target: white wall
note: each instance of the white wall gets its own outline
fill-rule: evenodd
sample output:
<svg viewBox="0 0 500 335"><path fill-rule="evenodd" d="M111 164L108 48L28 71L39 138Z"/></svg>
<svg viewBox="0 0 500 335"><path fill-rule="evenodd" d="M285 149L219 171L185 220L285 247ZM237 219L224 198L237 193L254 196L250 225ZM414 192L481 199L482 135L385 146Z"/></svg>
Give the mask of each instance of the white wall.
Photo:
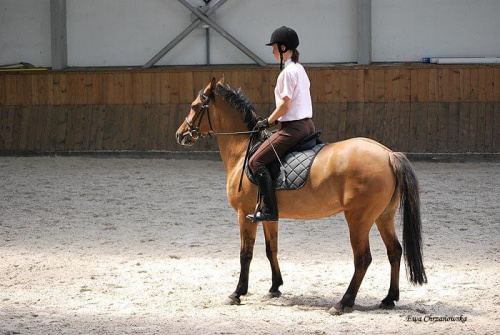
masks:
<svg viewBox="0 0 500 335"><path fill-rule="evenodd" d="M271 48L266 46L274 29L284 25L292 27L298 33L300 42L299 50L301 54L301 61L311 63L340 62L348 62L356 59L356 1L350 0L312 0L308 1L294 0L280 0L270 1L266 0L236 1L230 0L218 10L217 22L223 27L227 27L229 32L266 62L271 63L276 62L271 52ZM215 38L218 44L213 47L213 54L227 60L220 63L234 63L253 62L239 52L230 52L233 48L221 35Z"/></svg>
<svg viewBox="0 0 500 335"><path fill-rule="evenodd" d="M73 66L143 65L180 33L190 24L190 11L176 0L150 0L146 1L126 0L68 0L68 63ZM263 0L241 1L230 0L216 12L216 22L252 51L267 62L274 62L269 47L265 46L273 30L282 25L289 25L298 32L301 43L299 49L305 62L329 62L333 59L340 62L355 60L356 45L355 0L334 0L295 1L285 0L271 1ZM157 65L184 64L206 64L205 30L201 28L194 31L161 60ZM211 30L211 63L216 64L252 63L254 62L215 31ZM192 1L193 4L203 5L202 0ZM327 42L321 46L322 40Z"/></svg>
<svg viewBox="0 0 500 335"><path fill-rule="evenodd" d="M420 61L422 57L436 56L481 57L500 57L500 0L372 0L372 48L373 61L378 62L403 61Z"/></svg>
<svg viewBox="0 0 500 335"><path fill-rule="evenodd" d="M51 62L50 9L50 0L0 0L0 65L23 62L27 62L39 66L50 66Z"/></svg>
<svg viewBox="0 0 500 335"><path fill-rule="evenodd" d="M379 62L400 61L418 61L425 56L500 56L500 0L372 0L373 61ZM140 66L144 64L190 24L190 11L176 0L67 0L68 66ZM298 32L300 39L301 62L310 63L356 62L356 0L312 0L308 1L292 0L229 0L217 12L215 21L266 62L275 63L268 47L264 46L273 30L282 25L292 26ZM51 66L50 47L50 0L0 0L0 64L28 62L38 66ZM205 29L196 29L156 65L205 64ZM211 63L216 64L251 64L254 62L217 33L211 29ZM190 0L193 4L202 5L203 0Z"/></svg>

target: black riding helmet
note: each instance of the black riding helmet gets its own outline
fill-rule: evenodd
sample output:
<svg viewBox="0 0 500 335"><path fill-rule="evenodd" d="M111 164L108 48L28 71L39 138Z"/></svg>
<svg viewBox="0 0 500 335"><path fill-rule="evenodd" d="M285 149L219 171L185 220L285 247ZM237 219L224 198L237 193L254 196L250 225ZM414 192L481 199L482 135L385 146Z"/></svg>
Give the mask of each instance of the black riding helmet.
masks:
<svg viewBox="0 0 500 335"><path fill-rule="evenodd" d="M282 69L283 61L283 53L289 50L295 50L299 45L299 39L297 33L291 28L283 26L274 31L271 36L270 42L265 45L270 46L275 43L278 45L278 49L280 54L280 69ZM285 46L285 50L281 50L281 46Z"/></svg>

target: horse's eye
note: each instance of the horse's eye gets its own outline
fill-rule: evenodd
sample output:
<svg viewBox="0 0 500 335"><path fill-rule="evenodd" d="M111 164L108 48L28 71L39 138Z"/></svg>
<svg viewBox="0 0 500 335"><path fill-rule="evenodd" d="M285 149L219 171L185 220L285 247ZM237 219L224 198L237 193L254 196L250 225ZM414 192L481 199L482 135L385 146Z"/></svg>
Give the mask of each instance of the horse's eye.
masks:
<svg viewBox="0 0 500 335"><path fill-rule="evenodd" d="M196 112L199 111L200 107L199 105L192 105L191 108L193 110Z"/></svg>

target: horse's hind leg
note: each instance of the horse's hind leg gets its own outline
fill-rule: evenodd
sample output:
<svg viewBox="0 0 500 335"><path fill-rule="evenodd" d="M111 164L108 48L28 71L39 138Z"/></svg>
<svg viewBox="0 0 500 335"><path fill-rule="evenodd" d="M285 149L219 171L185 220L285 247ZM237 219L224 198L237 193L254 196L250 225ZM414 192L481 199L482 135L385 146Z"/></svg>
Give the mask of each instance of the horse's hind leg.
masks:
<svg viewBox="0 0 500 335"><path fill-rule="evenodd" d="M283 282L277 257L278 247L278 222L263 221L263 227L265 236L266 248L266 255L270 262L272 273L272 285L269 291L269 297L277 297L281 296L281 291L280 293L279 288L283 283Z"/></svg>
<svg viewBox="0 0 500 335"><path fill-rule="evenodd" d="M240 262L241 268L239 280L236 290L229 297L228 303L235 305L240 305L240 296L247 294L248 288L250 264L253 257L253 251L256 237L257 225L246 218L246 214L238 212L238 219L240 230L241 249L240 250Z"/></svg>
<svg viewBox="0 0 500 335"><path fill-rule="evenodd" d="M345 216L349 226L350 240L353 251L354 257L355 271L348 288L341 301L331 308L329 312L332 314L342 314L350 311L353 309L355 301L359 288L367 270L372 260L369 243L369 233L370 229L373 224L373 221L369 219L364 219L355 213L346 211Z"/></svg>
<svg viewBox="0 0 500 335"><path fill-rule="evenodd" d="M383 213L376 221L377 226L386 247L389 260L391 267L391 276L389 292L386 298L382 300L380 307L386 309L391 309L395 307L394 301L399 301L399 284L400 264L402 253L402 248L399 242L396 234L394 221L395 211L394 209L391 213Z"/></svg>

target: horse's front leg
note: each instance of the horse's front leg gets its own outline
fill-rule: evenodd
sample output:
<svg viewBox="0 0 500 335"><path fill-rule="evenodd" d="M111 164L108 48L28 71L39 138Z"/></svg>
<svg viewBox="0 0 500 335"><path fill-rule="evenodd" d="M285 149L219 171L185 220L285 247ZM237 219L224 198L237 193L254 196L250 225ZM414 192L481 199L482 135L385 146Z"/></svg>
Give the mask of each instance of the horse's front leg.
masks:
<svg viewBox="0 0 500 335"><path fill-rule="evenodd" d="M278 247L278 222L273 222L267 221L263 223L263 227L265 236L266 248L266 255L270 262L272 274L272 285L269 291L268 296L272 298L281 296L281 291L280 293L279 288L283 283L283 282L277 257Z"/></svg>
<svg viewBox="0 0 500 335"><path fill-rule="evenodd" d="M234 293L229 296L228 304L238 305L241 303L240 296L246 295L248 291L249 273L250 265L253 255L253 251L256 237L257 225L246 218L246 214L239 211L238 214L238 219L240 230L241 247L240 252L240 262L241 268L239 280L237 287Z"/></svg>

